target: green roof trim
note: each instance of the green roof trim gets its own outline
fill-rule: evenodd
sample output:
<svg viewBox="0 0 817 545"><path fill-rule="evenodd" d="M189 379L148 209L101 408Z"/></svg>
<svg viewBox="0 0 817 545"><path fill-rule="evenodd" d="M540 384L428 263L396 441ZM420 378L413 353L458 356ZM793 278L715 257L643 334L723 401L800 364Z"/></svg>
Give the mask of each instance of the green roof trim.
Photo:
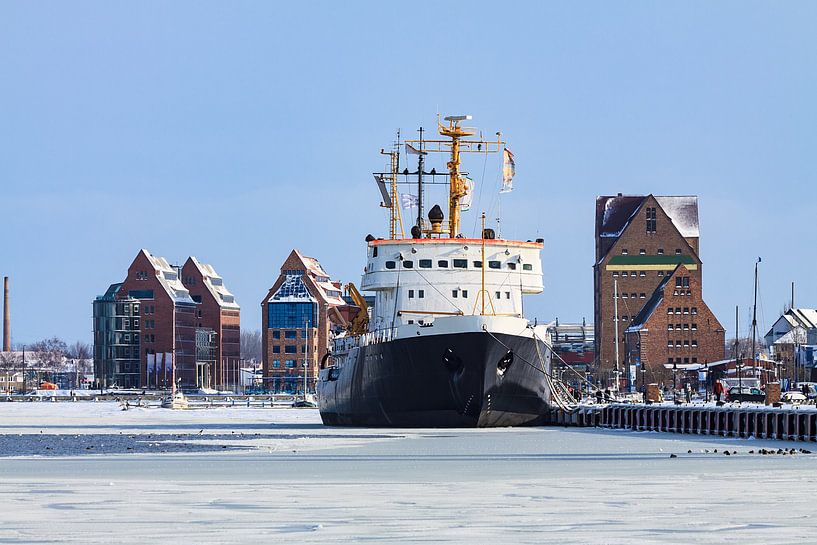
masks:
<svg viewBox="0 0 817 545"><path fill-rule="evenodd" d="M692 265L697 264L692 256L685 255L617 255L610 258L608 265L678 265L676 264Z"/></svg>

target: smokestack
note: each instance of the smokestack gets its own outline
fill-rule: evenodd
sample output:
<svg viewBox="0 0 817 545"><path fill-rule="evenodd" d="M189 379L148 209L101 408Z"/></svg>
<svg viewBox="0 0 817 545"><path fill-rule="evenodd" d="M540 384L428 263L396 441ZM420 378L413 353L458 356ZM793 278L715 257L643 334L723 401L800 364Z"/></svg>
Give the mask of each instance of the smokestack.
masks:
<svg viewBox="0 0 817 545"><path fill-rule="evenodd" d="M4 279L4 303L3 326L3 352L10 352L10 317L9 294L9 277L5 276Z"/></svg>

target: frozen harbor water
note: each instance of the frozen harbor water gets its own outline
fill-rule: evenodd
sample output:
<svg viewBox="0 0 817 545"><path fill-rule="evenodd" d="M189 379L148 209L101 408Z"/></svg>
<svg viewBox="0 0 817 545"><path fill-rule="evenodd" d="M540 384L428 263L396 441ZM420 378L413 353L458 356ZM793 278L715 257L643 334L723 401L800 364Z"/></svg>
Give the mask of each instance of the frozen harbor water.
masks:
<svg viewBox="0 0 817 545"><path fill-rule="evenodd" d="M324 428L315 409L228 408L182 411L155 409L120 410L116 403L0 403L0 543L256 543L348 543L352 542L425 543L815 543L817 534L812 497L817 481L817 455L762 456L748 452L762 448L810 448L805 444L590 429L544 428L469 430L407 430Z"/></svg>

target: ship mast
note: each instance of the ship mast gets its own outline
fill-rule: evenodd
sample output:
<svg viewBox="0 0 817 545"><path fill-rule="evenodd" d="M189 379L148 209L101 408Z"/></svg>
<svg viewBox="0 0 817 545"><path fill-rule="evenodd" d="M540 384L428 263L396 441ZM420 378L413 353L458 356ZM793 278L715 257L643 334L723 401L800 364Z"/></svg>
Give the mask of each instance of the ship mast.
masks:
<svg viewBox="0 0 817 545"><path fill-rule="evenodd" d="M390 239L404 238L404 234L397 184L397 178L399 167L399 161L400 131L398 129L397 138L393 151L386 152L381 148L381 154L390 156L390 165L389 178L390 186L389 190L390 194Z"/></svg>
<svg viewBox="0 0 817 545"><path fill-rule="evenodd" d="M465 178L461 169L461 161L460 154L468 152L489 153L499 152L504 144L497 132L497 141L473 140L464 139L477 133L477 129L461 126L461 122L472 119L470 115L445 116L446 125L440 122L438 117L438 131L440 135L449 138L449 140L428 140L422 141L426 152L449 153L450 155L447 165L449 172L449 204L448 233L451 238L457 237L460 233L460 201L466 194L466 187ZM415 140L409 140L408 144L421 144Z"/></svg>

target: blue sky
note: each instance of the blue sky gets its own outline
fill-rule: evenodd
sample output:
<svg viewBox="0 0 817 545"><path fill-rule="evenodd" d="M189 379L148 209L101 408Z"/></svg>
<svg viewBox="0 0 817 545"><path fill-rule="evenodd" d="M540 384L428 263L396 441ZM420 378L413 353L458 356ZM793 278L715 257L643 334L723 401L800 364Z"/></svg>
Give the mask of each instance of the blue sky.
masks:
<svg viewBox="0 0 817 545"><path fill-rule="evenodd" d="M539 319L592 320L593 217L596 194L696 194L700 196L704 297L732 335L735 305L740 305L748 329L753 262L762 255L759 312L764 328L788 302L791 281L797 281L798 306L817 307L815 218L817 126L817 4L805 2L373 3L309 2L6 2L0 3L0 230L0 274L12 277L13 341L26 343L49 335L91 341L91 300L121 278L140 247L181 264L190 254L215 266L242 306L242 326L260 328L260 303L292 246L319 259L334 278L357 281L365 259L363 236L388 232L371 172L384 167L379 149L390 144L398 127L413 135L419 124L433 129L436 113L469 113L488 136L501 129L517 159L516 190L501 202L506 234L522 238L544 237L545 293L527 300L526 311ZM488 207L500 164L472 159L465 165L484 186L482 208Z"/></svg>

